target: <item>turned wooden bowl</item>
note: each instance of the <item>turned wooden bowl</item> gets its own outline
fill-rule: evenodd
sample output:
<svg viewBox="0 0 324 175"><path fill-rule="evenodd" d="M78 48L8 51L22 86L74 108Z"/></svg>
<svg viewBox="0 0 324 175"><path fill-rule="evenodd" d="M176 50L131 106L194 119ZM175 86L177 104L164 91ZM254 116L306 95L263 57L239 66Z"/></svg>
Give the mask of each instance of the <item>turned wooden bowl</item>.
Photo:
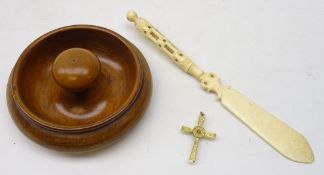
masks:
<svg viewBox="0 0 324 175"><path fill-rule="evenodd" d="M84 25L75 25L57 29L46 34L37 39L27 47L21 55L12 71L8 82L7 93L7 98L9 110L14 121L18 127L23 133L36 142L51 148L64 151L86 151L98 148L112 143L122 136L138 122L148 105L150 98L152 85L151 74L145 58L135 46L118 34L110 30L96 26Z"/></svg>

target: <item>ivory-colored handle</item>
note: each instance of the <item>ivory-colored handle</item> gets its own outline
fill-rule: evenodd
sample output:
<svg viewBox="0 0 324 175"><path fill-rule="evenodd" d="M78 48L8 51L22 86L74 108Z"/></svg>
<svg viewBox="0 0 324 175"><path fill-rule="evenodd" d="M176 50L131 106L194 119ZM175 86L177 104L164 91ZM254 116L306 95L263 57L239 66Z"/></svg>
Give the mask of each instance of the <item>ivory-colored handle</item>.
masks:
<svg viewBox="0 0 324 175"><path fill-rule="evenodd" d="M168 55L173 62L186 72L194 77L199 80L203 88L208 91L215 92L220 100L221 96L221 85L219 79L215 73L209 73L202 70L187 56L173 44L161 33L153 26L146 20L138 16L135 11L129 11L127 14L127 19L135 24L135 26L139 32L140 32L150 40L161 50Z"/></svg>

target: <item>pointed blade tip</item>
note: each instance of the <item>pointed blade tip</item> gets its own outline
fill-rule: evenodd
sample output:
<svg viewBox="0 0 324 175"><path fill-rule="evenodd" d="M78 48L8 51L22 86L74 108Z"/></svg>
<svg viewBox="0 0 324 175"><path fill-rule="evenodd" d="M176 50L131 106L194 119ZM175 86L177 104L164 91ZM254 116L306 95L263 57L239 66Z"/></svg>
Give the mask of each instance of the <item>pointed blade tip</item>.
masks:
<svg viewBox="0 0 324 175"><path fill-rule="evenodd" d="M290 160L294 161L295 162L309 164L313 163L315 159L314 154L310 146L307 144L308 146L301 151L300 151L297 155L295 151L295 154L288 155L281 152L278 153L280 153L285 157Z"/></svg>

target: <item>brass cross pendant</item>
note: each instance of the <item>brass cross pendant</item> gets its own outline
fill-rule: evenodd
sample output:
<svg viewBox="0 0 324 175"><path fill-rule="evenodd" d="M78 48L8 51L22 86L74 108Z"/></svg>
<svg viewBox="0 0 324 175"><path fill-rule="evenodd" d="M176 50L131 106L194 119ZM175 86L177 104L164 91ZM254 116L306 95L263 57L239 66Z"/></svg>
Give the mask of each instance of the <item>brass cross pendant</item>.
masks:
<svg viewBox="0 0 324 175"><path fill-rule="evenodd" d="M182 132L188 134L193 134L195 138L194 144L192 150L189 160L190 160L190 162L194 163L196 159L196 157L198 146L199 141L201 138L205 138L211 140L215 139L216 138L216 134L215 133L207 132L203 127L203 126L205 119L205 114L202 112L200 112L199 120L198 121L198 125L193 128L193 129L189 127L185 126L182 126L181 129Z"/></svg>

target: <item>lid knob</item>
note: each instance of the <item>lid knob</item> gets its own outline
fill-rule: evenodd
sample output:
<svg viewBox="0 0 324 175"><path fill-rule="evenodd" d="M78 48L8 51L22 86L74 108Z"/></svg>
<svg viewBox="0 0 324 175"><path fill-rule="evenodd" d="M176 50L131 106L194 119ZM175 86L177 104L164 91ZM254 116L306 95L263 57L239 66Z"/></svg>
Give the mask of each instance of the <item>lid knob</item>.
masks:
<svg viewBox="0 0 324 175"><path fill-rule="evenodd" d="M73 92L79 92L87 89L91 87L99 76L100 72L100 63L98 58L93 53L88 50L81 48L73 48L65 50L58 55L53 63L52 68L52 74L54 78L58 85L67 90Z"/></svg>

